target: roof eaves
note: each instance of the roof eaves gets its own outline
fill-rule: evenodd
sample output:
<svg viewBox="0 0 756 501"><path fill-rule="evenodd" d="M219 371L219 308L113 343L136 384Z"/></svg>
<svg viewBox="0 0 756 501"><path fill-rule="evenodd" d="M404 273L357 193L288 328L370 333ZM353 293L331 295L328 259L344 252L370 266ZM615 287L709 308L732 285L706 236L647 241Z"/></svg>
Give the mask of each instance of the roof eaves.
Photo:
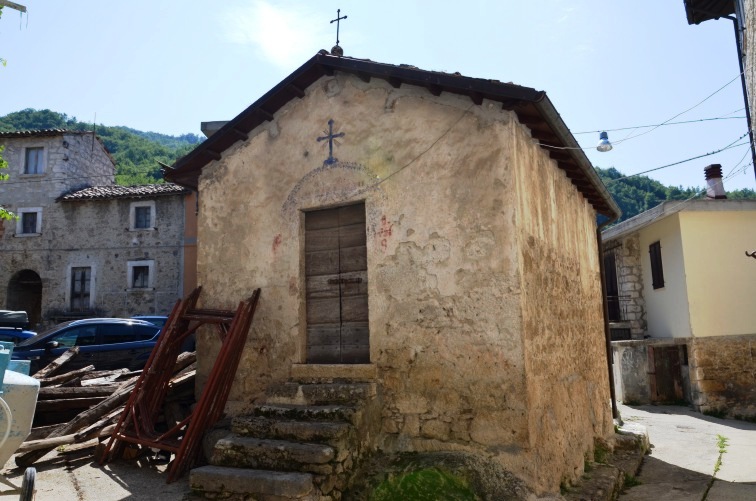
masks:
<svg viewBox="0 0 756 501"><path fill-rule="evenodd" d="M728 18L735 13L735 3L731 0L684 0L686 14L688 25L699 24L706 21L723 17Z"/></svg>
<svg viewBox="0 0 756 501"><path fill-rule="evenodd" d="M610 218L619 218L623 213L598 175L582 149L576 141L566 125L548 97L544 95L542 99L535 103L536 107L546 118L561 141L568 149L569 154L575 161L581 172L594 188L603 203L598 203L598 199L590 201L598 212Z"/></svg>
<svg viewBox="0 0 756 501"><path fill-rule="evenodd" d="M610 218L621 216L621 211L608 192L585 155L543 91L502 82L463 76L459 74L423 70L407 65L397 66L360 59L333 56L324 51L320 51L296 70L225 125L205 141L175 163L172 169L166 169L164 175L166 179L196 190L201 169L212 160L220 160L222 152L238 141L246 139L249 132L266 120L272 120L273 114L292 99L304 97L304 90L321 77L339 71L353 74L366 81L375 78L386 80L395 87L405 84L427 87L435 96L445 91L469 96L475 103L480 104L484 98L501 102L504 107L517 107L511 103L528 103L534 106L553 133L542 131L541 135L556 138L561 145L568 148L569 162L557 160L559 167L565 170L573 183L598 212ZM554 149L550 150L541 137L542 146L555 158L558 154Z"/></svg>

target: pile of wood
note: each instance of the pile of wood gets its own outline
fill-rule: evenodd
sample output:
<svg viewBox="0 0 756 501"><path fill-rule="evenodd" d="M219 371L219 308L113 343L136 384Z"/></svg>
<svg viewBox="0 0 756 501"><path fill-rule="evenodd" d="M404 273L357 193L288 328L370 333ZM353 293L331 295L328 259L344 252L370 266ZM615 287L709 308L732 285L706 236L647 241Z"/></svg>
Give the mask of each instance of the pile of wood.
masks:
<svg viewBox="0 0 756 501"><path fill-rule="evenodd" d="M40 390L31 434L17 451L16 464L23 467L28 467L54 448L64 445L84 443L97 438L104 439L110 435L124 408L141 372L125 370L95 371L94 365L66 372L65 367L68 362L78 355L78 348L73 348L32 376L40 381ZM177 358L163 410L162 420L167 429L187 417L194 402L194 381L196 370L196 353L183 353Z"/></svg>

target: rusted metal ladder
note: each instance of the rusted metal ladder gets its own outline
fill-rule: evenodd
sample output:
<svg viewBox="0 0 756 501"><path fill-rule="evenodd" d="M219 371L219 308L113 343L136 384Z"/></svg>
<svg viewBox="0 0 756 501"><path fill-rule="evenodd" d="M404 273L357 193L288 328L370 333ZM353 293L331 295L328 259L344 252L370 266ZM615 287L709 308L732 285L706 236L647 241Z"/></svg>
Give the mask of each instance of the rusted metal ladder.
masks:
<svg viewBox="0 0 756 501"><path fill-rule="evenodd" d="M241 302L236 311L224 310L196 309L201 290L200 286L187 297L177 302L166 323L156 345L112 434L100 463L122 456L126 443L138 444L174 453L175 457L169 466L167 483L176 480L191 467L199 452L203 435L221 417L239 362L260 294L260 289L255 290L251 297ZM214 324L222 343L208 380L195 407L189 416L165 432L157 432L155 428L183 342L201 326L207 324Z"/></svg>

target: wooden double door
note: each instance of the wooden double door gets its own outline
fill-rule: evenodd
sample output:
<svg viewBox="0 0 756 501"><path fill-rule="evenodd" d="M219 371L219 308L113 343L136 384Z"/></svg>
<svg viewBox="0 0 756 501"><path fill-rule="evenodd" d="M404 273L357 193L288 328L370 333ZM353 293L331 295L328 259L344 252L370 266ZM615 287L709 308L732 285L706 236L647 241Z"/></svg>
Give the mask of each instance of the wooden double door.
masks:
<svg viewBox="0 0 756 501"><path fill-rule="evenodd" d="M365 205L362 203L338 208L305 212L305 264L306 286L307 354L307 363L327 364L370 363L369 345L368 298Z"/></svg>

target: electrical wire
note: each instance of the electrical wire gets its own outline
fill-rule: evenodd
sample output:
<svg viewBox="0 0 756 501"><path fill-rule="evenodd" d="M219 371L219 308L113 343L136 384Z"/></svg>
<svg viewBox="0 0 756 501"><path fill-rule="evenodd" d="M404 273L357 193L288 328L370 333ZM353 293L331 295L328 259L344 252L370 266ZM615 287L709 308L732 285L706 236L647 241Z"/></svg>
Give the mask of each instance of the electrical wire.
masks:
<svg viewBox="0 0 756 501"><path fill-rule="evenodd" d="M614 144L620 144L625 141L639 137L649 133L670 122L676 118L696 108L727 87L737 80L739 80L743 74L743 71L734 78L721 87L699 102L693 106L677 114L658 125L648 130L636 135L632 136L630 134L626 137L615 142Z"/></svg>
<svg viewBox="0 0 756 501"><path fill-rule="evenodd" d="M728 145L718 150L696 156L683 160L660 166L640 172L609 180L604 184L610 184L617 181L641 175L651 172L663 169L698 159L716 154L726 150L745 145L750 143L745 143L735 144L749 134L747 132Z"/></svg>
<svg viewBox="0 0 756 501"><path fill-rule="evenodd" d="M745 119L745 116L737 116L733 117L727 116L720 116L722 117L707 118L685 121L663 123L661 124L643 125L631 127L627 127L592 131L572 132L573 135L591 134L595 134L603 132L614 132L628 130L633 130L643 128L658 127L668 125L674 125L695 123L700 122L722 120Z"/></svg>
<svg viewBox="0 0 756 501"><path fill-rule="evenodd" d="M617 145L629 140L645 135L657 129L662 126L667 125L676 118L696 108L723 90L741 77L743 71L734 78L694 105L662 122L662 123L650 126L644 126L630 127L631 131L626 137L616 141L612 141L612 145ZM587 147L561 147L542 144L542 147L557 150L590 150L594 148L593 146ZM641 133L635 135L631 135L633 130L646 127L651 127L650 129ZM623 128L623 130L627 130L629 128ZM602 130L601 132L606 132L606 130Z"/></svg>
<svg viewBox="0 0 756 501"><path fill-rule="evenodd" d="M677 208L689 203L693 200L697 198L706 193L708 188L703 188L689 197L670 207L669 211L675 211ZM716 183L723 186L724 181L730 179L736 175L741 174L745 174L745 172L753 163L748 163L740 169L734 172L733 171L729 174ZM672 201L670 200L663 200L662 203L668 201ZM657 218L662 217L661 213Z"/></svg>

